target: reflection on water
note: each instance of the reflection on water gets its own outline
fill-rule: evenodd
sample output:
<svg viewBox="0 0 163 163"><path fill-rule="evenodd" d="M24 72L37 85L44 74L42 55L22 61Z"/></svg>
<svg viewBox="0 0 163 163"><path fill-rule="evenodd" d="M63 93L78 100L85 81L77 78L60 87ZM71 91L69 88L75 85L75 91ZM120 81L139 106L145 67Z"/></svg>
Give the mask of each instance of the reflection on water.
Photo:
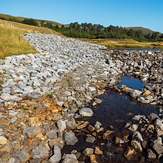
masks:
<svg viewBox="0 0 163 163"><path fill-rule="evenodd" d="M139 114L144 115L148 115L153 112L154 113L158 114L159 113L159 109L155 106L146 104L141 104L137 102L132 100L129 96L124 94L120 94L117 92L113 90L109 89L104 94L99 97L102 101L103 102L95 107L91 106L89 106L93 109L94 113L93 117L84 120L90 121L88 122L93 125L93 127L97 120L101 123L104 130L105 131L111 128L115 131L116 134L126 134L124 130L123 129L124 125L131 120L133 116ZM96 137L96 141L92 144L85 141L87 134L91 134L87 128L84 128L86 129L74 131L79 141L73 146L71 146L65 145L63 149L63 153L70 153L74 150L76 150L81 153L79 160L84 160L84 162L90 162L88 157L86 157L82 154L83 150L87 148L88 147L94 148L98 146L102 149L104 153L102 156L98 157L99 161L97 162L102 163L130 163L130 162L134 163L139 162L141 159L141 154L139 158L134 158L137 160L127 161L123 156L125 147L120 148L116 146L117 145L111 143L111 146L108 147L108 143L107 141L103 139L103 133L99 133L94 137ZM131 88L141 90L144 88L144 83L139 80L129 76L124 76L119 86L125 85ZM108 150L110 150L113 155L111 156L108 155ZM157 163L160 161L156 161Z"/></svg>
<svg viewBox="0 0 163 163"><path fill-rule="evenodd" d="M126 86L133 89L139 90L143 90L144 88L144 83L140 80L128 75L124 75L126 76L123 76L121 82L119 83L119 87Z"/></svg>
<svg viewBox="0 0 163 163"><path fill-rule="evenodd" d="M119 129L128 121L135 115L138 114L147 115L151 113L151 112L158 113L159 111L156 106L145 104L141 104L134 101L128 96L124 94L120 94L114 91L110 90L108 90L101 96L98 98L102 99L102 103L96 107L96 108L94 111L94 115L90 120L91 123L93 123L96 121L98 121L102 123L105 128L106 126L106 128L110 125L116 126L117 129Z"/></svg>

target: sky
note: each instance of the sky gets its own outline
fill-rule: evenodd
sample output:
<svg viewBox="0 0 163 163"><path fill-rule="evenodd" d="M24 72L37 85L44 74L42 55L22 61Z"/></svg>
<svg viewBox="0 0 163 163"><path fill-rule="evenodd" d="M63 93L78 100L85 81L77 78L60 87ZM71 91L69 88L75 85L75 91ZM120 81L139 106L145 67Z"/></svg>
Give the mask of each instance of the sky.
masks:
<svg viewBox="0 0 163 163"><path fill-rule="evenodd" d="M128 27L133 26L141 26L149 28L153 30L163 32L163 0L0 0L0 13L11 14L11 15L29 17L34 18L51 20L59 22L65 24L72 22L88 22L97 24L101 24L105 26L112 25L124 26Z"/></svg>

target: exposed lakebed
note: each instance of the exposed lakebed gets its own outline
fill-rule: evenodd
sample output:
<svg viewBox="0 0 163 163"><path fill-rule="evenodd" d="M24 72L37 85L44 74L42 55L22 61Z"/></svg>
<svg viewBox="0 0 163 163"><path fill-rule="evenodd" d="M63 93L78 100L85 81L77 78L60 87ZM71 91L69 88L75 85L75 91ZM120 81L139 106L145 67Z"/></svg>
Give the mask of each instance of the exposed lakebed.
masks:
<svg viewBox="0 0 163 163"><path fill-rule="evenodd" d="M104 94L97 98L101 100L101 103L95 106L91 105L87 106L92 108L94 113L92 117L83 119L84 118L75 119L78 121L84 121L89 123L83 128L79 130L75 130L76 135L79 141L73 146L68 145L64 146L63 153L68 153L76 151L81 152L85 150L83 149L90 148L94 148L99 147L103 151L103 155L97 155L96 160L103 163L116 162L120 163L129 162L159 162L159 160L151 160L147 159L146 149L142 154L137 154L135 158L128 160L124 157L125 150L127 150L128 142L123 144L123 143L119 145L118 141L122 141L123 137L131 137L131 131L125 128L126 124L131 122L133 117L139 115L149 117L151 113L158 115L160 114L160 107L158 106L147 104L142 104L133 99L125 93L121 93L113 89L107 89ZM121 83L119 81L118 87L126 86L130 88L143 91L144 87L144 83L140 80L128 75L122 77ZM84 162L89 162L89 158L81 154L79 159L86 161ZM90 136L95 138L94 142L85 141ZM108 132L108 135L104 134ZM93 130L93 125L95 127Z"/></svg>
<svg viewBox="0 0 163 163"><path fill-rule="evenodd" d="M162 141L163 131L163 120L161 110L163 103L163 52L155 50L117 50L119 49L109 50L102 46L60 36L37 34L27 34L26 38L38 51L38 55L32 54L8 57L0 62L0 71L3 75L3 80L0 92L0 130L0 162L48 162L52 163L61 162L65 163L70 162L76 163L116 162L158 162L161 158L163 154L163 145ZM129 74L137 78L136 79L128 75L122 77L122 74ZM123 80L117 84L120 79L121 76ZM86 119L85 115L90 115Z"/></svg>

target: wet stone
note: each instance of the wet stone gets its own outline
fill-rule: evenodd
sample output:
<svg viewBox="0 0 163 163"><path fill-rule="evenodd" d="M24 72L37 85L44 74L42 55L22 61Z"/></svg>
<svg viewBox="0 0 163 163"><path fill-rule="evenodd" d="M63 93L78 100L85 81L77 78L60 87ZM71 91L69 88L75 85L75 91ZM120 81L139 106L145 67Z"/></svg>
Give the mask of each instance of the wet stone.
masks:
<svg viewBox="0 0 163 163"><path fill-rule="evenodd" d="M148 149L147 153L148 151L148 158L151 159L156 159L157 156L156 155L151 149Z"/></svg>
<svg viewBox="0 0 163 163"><path fill-rule="evenodd" d="M156 120L158 117L158 115L154 113L152 113L149 115L149 119L152 121Z"/></svg>
<svg viewBox="0 0 163 163"><path fill-rule="evenodd" d="M153 149L157 152L158 155L163 154L163 145L161 137L158 138L158 139L154 141Z"/></svg>
<svg viewBox="0 0 163 163"><path fill-rule="evenodd" d="M127 160L131 160L135 157L136 153L135 149L134 149L130 147L127 147L129 148L125 151L124 155Z"/></svg>
<svg viewBox="0 0 163 163"><path fill-rule="evenodd" d="M142 146L141 145L138 141L134 140L132 140L131 143L132 147L136 150L141 152L142 150Z"/></svg>
<svg viewBox="0 0 163 163"><path fill-rule="evenodd" d="M140 132L138 131L137 131L133 133L133 139L136 139L140 141L141 142L143 142L143 138Z"/></svg>
<svg viewBox="0 0 163 163"><path fill-rule="evenodd" d="M96 139L95 138L94 136L88 135L86 139L86 142L90 143L94 143Z"/></svg>
<svg viewBox="0 0 163 163"><path fill-rule="evenodd" d="M86 148L83 152L86 156L90 156L91 155L94 153L94 149L92 148Z"/></svg>

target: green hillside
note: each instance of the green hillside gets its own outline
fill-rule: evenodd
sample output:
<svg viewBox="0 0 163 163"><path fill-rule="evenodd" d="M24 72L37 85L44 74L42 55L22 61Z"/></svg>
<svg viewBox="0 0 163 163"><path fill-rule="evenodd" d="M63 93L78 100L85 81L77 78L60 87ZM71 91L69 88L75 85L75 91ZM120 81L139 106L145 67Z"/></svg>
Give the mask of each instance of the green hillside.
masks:
<svg viewBox="0 0 163 163"><path fill-rule="evenodd" d="M57 26L61 26L61 24L57 22L46 20L35 19L31 18L19 17L3 14L0 14L0 19L9 21L21 23L26 24L32 25L40 27L44 27L53 28L57 25Z"/></svg>

